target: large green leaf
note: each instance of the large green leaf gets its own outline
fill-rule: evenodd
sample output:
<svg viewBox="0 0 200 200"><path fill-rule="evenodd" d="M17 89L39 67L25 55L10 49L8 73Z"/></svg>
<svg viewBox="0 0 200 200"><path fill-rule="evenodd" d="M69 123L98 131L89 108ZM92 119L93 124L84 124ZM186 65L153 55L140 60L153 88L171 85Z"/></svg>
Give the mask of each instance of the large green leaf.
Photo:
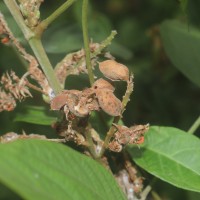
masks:
<svg viewBox="0 0 200 200"><path fill-rule="evenodd" d="M102 200L106 199L113 200L119 199L117 200L125 199L114 178L106 169L92 159L77 152L64 145L56 143L38 140L19 140L15 142L6 144L0 144L0 180L6 185L22 196L24 198L30 200L42 200L46 199L51 200L65 199L74 200Z"/></svg>
<svg viewBox="0 0 200 200"><path fill-rule="evenodd" d="M199 86L200 86L200 35L200 31L199 30L185 24L178 22L179 21L168 20L161 24L161 35L166 52L169 57L174 65L188 78Z"/></svg>
<svg viewBox="0 0 200 200"><path fill-rule="evenodd" d="M132 157L135 162L150 173L161 179L178 187L189 190L193 191L200 192L200 140L196 137L190 134L178 129L169 127L158 127L154 126L156 127L151 127L145 138L146 139L144 144L141 148L130 146L128 150Z"/></svg>
<svg viewBox="0 0 200 200"><path fill-rule="evenodd" d="M48 114L50 114L44 107L36 106L26 106L24 109L23 113L21 112L16 114L14 121L21 122L25 122L33 124L44 125L50 125L54 122L55 122L57 118L51 115Z"/></svg>

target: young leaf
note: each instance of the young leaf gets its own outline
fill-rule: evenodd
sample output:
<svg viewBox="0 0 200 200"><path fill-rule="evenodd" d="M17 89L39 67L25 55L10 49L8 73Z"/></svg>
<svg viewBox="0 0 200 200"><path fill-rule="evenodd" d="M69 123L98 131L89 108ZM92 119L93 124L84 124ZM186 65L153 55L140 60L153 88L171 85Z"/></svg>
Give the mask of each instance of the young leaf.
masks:
<svg viewBox="0 0 200 200"><path fill-rule="evenodd" d="M125 198L118 186L113 176L103 167L92 159L78 153L68 147L61 144L38 140L33 140L23 140L5 144L0 144L0 162L1 160L0 169L0 181L19 194L25 199L30 200L41 200L45 199L54 200L60 199L81 200L102 200L107 199L111 200L120 199L125 200Z"/></svg>
<svg viewBox="0 0 200 200"><path fill-rule="evenodd" d="M200 58L199 54L200 50L200 32L199 30L192 27L188 27L188 25L187 24L183 24L177 21L168 20L161 24L161 35L166 52L173 64L189 79L195 83L199 86L200 86L200 81L199 77L200 71Z"/></svg>
<svg viewBox="0 0 200 200"><path fill-rule="evenodd" d="M34 106L28 106L24 109L26 110L22 113L17 113L15 118L14 121L19 122L25 122L33 124L44 125L50 125L54 122L55 122L57 118L49 115L47 115L46 110L44 107Z"/></svg>
<svg viewBox="0 0 200 200"><path fill-rule="evenodd" d="M128 151L131 155L134 161L140 166L150 173L161 179L178 187L189 190L193 191L200 192L200 140L195 136L178 129L170 127L157 127L155 126L150 128L149 132L145 136L145 141L144 145L140 148L132 146L128 147Z"/></svg>

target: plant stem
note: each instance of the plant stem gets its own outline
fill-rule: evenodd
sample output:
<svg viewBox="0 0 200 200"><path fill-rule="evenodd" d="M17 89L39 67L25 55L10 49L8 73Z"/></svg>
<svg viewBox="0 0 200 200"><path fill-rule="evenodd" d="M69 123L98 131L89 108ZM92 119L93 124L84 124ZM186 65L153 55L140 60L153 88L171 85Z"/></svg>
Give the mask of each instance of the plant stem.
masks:
<svg viewBox="0 0 200 200"><path fill-rule="evenodd" d="M188 131L188 133L189 133L193 134L198 128L200 125L200 115L195 121Z"/></svg>
<svg viewBox="0 0 200 200"><path fill-rule="evenodd" d="M47 79L55 94L57 94L61 91L61 87L54 73L53 67L52 67L50 62L42 45L40 38L31 30L26 26L25 22L17 4L15 0L4 0L4 2L8 8L18 25L22 31L25 37L29 43L35 55L45 74Z"/></svg>
<svg viewBox="0 0 200 200"><path fill-rule="evenodd" d="M88 73L90 84L91 86L94 82L94 76L91 63L90 50L89 45L88 28L87 18L88 10L88 0L83 0L82 9L82 25L83 35L84 45L86 57L86 62Z"/></svg>
<svg viewBox="0 0 200 200"><path fill-rule="evenodd" d="M30 31L32 30L28 28L24 21L23 17L15 0L4 0L4 2L8 8L13 17L23 33L26 39L28 40L35 35L34 32Z"/></svg>
<svg viewBox="0 0 200 200"><path fill-rule="evenodd" d="M55 95L59 93L62 90L57 78L56 77L54 71L50 62L43 47L40 39L38 38L31 38L29 41L29 43L35 55L43 70L49 83L53 90L55 94Z"/></svg>
<svg viewBox="0 0 200 200"><path fill-rule="evenodd" d="M35 29L36 33L37 32L40 36L46 28L55 20L64 12L77 0L69 0L64 3L58 8L48 17L39 24Z"/></svg>
<svg viewBox="0 0 200 200"><path fill-rule="evenodd" d="M133 74L132 76L131 74L130 79L127 83L127 89L125 95L123 96L122 105L122 112L120 116L116 116L114 119L112 124L118 124L119 121L122 117L122 115L125 110L125 108L127 104L130 99L130 95L132 94L133 90ZM98 156L101 157L102 157L105 151L109 144L109 143L115 132L116 128L114 125L112 125L107 133L106 137L104 141L104 143L100 152Z"/></svg>
<svg viewBox="0 0 200 200"><path fill-rule="evenodd" d="M95 149L95 145L94 145L91 133L91 127L89 123L88 126L85 131L85 134L86 140L88 144L88 148L93 158L96 159L97 157Z"/></svg>

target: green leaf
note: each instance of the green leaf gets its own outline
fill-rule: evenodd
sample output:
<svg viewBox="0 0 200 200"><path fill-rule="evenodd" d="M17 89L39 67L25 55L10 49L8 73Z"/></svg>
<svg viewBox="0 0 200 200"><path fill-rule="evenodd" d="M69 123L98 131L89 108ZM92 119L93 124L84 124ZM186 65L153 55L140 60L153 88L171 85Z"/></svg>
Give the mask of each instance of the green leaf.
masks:
<svg viewBox="0 0 200 200"><path fill-rule="evenodd" d="M26 106L24 111L22 112L24 113L17 113L15 118L14 121L17 122L25 122L33 124L44 125L50 125L58 118L49 115L48 111L43 107L35 106Z"/></svg>
<svg viewBox="0 0 200 200"><path fill-rule="evenodd" d="M188 25L187 24L183 24L177 21L168 20L161 24L161 35L166 52L169 57L174 65L189 79L195 83L199 86L200 86L200 77L199 79L200 71L200 58L199 54L200 50L200 32L199 30L192 27L188 27Z"/></svg>
<svg viewBox="0 0 200 200"><path fill-rule="evenodd" d="M48 53L57 53L55 54L62 53L68 53L72 51L75 51L80 50L83 44L82 39L82 34L80 28L75 24L59 23L47 29L46 34L43 41L45 48Z"/></svg>
<svg viewBox="0 0 200 200"><path fill-rule="evenodd" d="M133 56L133 54L131 50L122 45L117 42L113 42L112 45L109 46L108 49L111 53L112 55L116 56L125 60L130 60Z"/></svg>
<svg viewBox="0 0 200 200"><path fill-rule="evenodd" d="M193 191L200 192L200 140L195 136L178 129L169 127L151 127L145 138L145 143L140 148L132 146L127 148L133 159L136 163L150 173L161 179L178 187L189 190Z"/></svg>
<svg viewBox="0 0 200 200"><path fill-rule="evenodd" d="M102 200L107 199L112 200L121 199L125 200L125 198L118 186L113 176L102 166L90 158L79 153L61 144L38 140L33 140L23 140L5 144L0 144L0 162L1 160L0 169L0 180L6 185L22 196L24 199L31 200L42 200L46 199L51 200L65 199L76 200Z"/></svg>

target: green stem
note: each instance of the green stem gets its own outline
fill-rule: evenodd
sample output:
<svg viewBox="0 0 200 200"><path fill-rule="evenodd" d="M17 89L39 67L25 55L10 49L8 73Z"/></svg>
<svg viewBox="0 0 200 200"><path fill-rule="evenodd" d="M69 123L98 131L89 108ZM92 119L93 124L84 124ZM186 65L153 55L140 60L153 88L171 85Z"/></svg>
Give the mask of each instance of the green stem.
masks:
<svg viewBox="0 0 200 200"><path fill-rule="evenodd" d="M69 0L64 3L57 9L48 17L39 24L35 29L36 33L37 32L40 36L46 28L55 20L64 12L77 0Z"/></svg>
<svg viewBox="0 0 200 200"><path fill-rule="evenodd" d="M40 38L38 38L36 34L26 26L25 22L17 4L15 0L4 0L4 2L20 28L22 31L25 37L29 43L33 51L47 78L49 82L49 83L53 90L55 94L58 94L61 90L60 84L59 83L54 73L53 67L52 67L50 62L42 45Z"/></svg>
<svg viewBox="0 0 200 200"><path fill-rule="evenodd" d="M188 131L188 132L192 134L197 130L200 125L200 115L195 121Z"/></svg>
<svg viewBox="0 0 200 200"><path fill-rule="evenodd" d="M59 93L62 90L57 78L56 77L52 66L50 62L44 49L40 39L38 38L31 38L29 41L29 43L34 53L44 72L49 83L55 94L55 95Z"/></svg>
<svg viewBox="0 0 200 200"><path fill-rule="evenodd" d="M85 131L85 134L86 140L88 144L88 148L93 158L96 159L97 157L95 149L95 145L94 145L91 133L91 128L89 124Z"/></svg>
<svg viewBox="0 0 200 200"><path fill-rule="evenodd" d="M28 40L35 35L34 32L30 31L32 30L28 28L24 21L23 17L15 0L4 0L4 2L8 8L13 17L23 33L26 39Z"/></svg>
<svg viewBox="0 0 200 200"><path fill-rule="evenodd" d="M88 8L88 0L83 0L82 9L82 23L83 37L85 50L86 58L86 62L88 73L90 84L93 85L94 81L94 76L91 63L90 50L89 45L88 28L87 18Z"/></svg>

